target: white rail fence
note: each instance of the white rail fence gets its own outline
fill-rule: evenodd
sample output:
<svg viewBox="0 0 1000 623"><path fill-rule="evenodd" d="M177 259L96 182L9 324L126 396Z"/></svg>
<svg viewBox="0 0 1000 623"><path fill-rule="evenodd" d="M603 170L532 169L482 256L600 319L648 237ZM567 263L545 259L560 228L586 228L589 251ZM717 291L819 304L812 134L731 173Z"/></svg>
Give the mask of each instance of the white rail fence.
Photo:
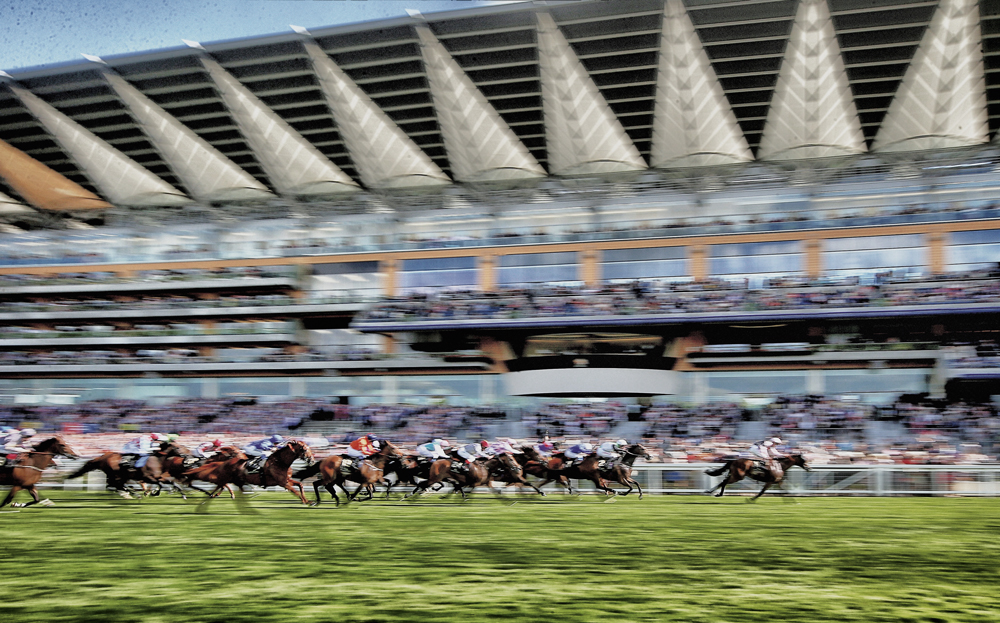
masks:
<svg viewBox="0 0 1000 623"><path fill-rule="evenodd" d="M809 473L796 467L788 471L784 488L794 495L845 496L1000 496L1000 465L826 465L814 466ZM651 463L636 465L632 474L646 494L702 494L722 480L708 475L704 471L719 465L703 463L672 464ZM83 462L65 460L60 470L49 470L40 486L47 489L103 491L105 487L104 475L95 471L79 479L62 481L64 477ZM749 494L758 492L762 484L746 479L727 487L727 494ZM574 488L579 487L583 493L596 493L592 483L574 481ZM548 485L544 490L548 492L561 491L563 487ZM512 493L517 490L509 487L504 493ZM612 484L617 489L623 490L620 485Z"/></svg>

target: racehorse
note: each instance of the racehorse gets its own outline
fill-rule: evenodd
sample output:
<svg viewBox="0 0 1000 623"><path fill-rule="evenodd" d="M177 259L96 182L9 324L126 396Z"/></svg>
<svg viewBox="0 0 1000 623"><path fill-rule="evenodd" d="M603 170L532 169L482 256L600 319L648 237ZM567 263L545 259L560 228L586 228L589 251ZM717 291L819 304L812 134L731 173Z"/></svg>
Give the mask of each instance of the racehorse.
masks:
<svg viewBox="0 0 1000 623"><path fill-rule="evenodd" d="M566 458L563 452L553 454L549 462L549 469L559 473L567 479L567 483L569 479L590 480L598 490L604 491L606 495L613 495L618 493L606 485L599 468L599 457L593 453L584 458L582 462L574 464L572 460ZM538 486L542 487L555 479L550 476ZM567 484L569 492L573 492L572 488Z"/></svg>
<svg viewBox="0 0 1000 623"><path fill-rule="evenodd" d="M709 470L704 473L713 476L718 476L726 474L724 479L706 493L711 493L719 489L714 497L721 497L724 493L726 486L748 477L764 484L763 488L748 501L755 501L773 484L780 488L788 469L794 466L800 467L806 471L811 471L801 453L775 459L780 465L783 471L781 478L776 478L772 471L765 466L759 466L756 460L748 458L729 460L718 468Z"/></svg>
<svg viewBox="0 0 1000 623"><path fill-rule="evenodd" d="M452 468L452 463L462 461L460 458L438 459L430 464L427 480L420 483L415 488L407 497L422 493L437 484L446 481L452 483L454 488L452 493L459 492L464 500L468 498L464 489L468 486L471 491L480 486L488 486L494 475L499 477L505 473L509 479L515 480L519 477L523 480L521 466L507 453L492 457L485 461L476 461L467 464L464 470Z"/></svg>
<svg viewBox="0 0 1000 623"><path fill-rule="evenodd" d="M524 485L531 487L535 492L544 497L546 494L524 477L524 468L518 459L524 454L516 454L502 453L495 458L507 457L511 460L508 462L498 462L490 475L492 481L504 483L506 486L517 485L519 492Z"/></svg>
<svg viewBox="0 0 1000 623"><path fill-rule="evenodd" d="M0 468L0 485L12 486L9 493L0 504L0 508L11 503L16 493L22 489L27 490L34 500L26 503L13 503L13 507L25 507L40 503L44 506L48 506L53 503L47 499L40 499L36 487L42 476L44 470L56 464L53 457L59 455L71 458L79 458L69 446L57 436L45 440L36 445L34 449L22 454L18 463Z"/></svg>
<svg viewBox="0 0 1000 623"><path fill-rule="evenodd" d="M375 484L385 484L384 475L388 460L401 458L398 448L389 442L383 440L379 451L367 457L361 464L360 469L355 466L351 468L349 475L345 475L341 468L345 459L343 455L331 455L312 465L295 473L296 478L304 479L318 473L319 477L313 483L316 499L313 505L318 506L321 501L320 486L325 487L339 507L340 501L335 489L338 485L344 493L348 502L355 499L361 489L366 488L371 492ZM360 483L353 494L349 493L344 484L347 480Z"/></svg>
<svg viewBox="0 0 1000 623"><path fill-rule="evenodd" d="M549 459L543 456L532 446L523 446L519 449L523 452L514 456L521 466L524 473L544 479L548 482L554 480L559 484L566 488L571 494L572 488L569 479L565 477L559 469L551 469L549 466Z"/></svg>
<svg viewBox="0 0 1000 623"><path fill-rule="evenodd" d="M396 481L391 481L386 478L386 490L385 497L388 498L391 492L391 488L398 485L409 485L416 486L418 478L426 480L429 475L430 462L420 461L416 455L406 455L391 459L386 464L383 478L395 473Z"/></svg>
<svg viewBox="0 0 1000 623"><path fill-rule="evenodd" d="M620 461L616 461L610 469L601 469L600 473L602 478L609 482L615 482L627 486L628 490L618 495L625 496L632 492L633 486L638 490L639 499L642 499L643 495L641 487L637 481L631 477L632 467L636 458L641 457L648 459L649 455L645 448L639 444L630 444L624 451L624 456Z"/></svg>
<svg viewBox="0 0 1000 623"><path fill-rule="evenodd" d="M245 461L248 457L244 453L234 446L224 446L210 456L198 458L194 461L187 448L176 444L176 452L169 452L163 459L163 470L173 479L173 483L180 489L182 498L187 499L180 485L184 485L207 495L212 493L194 485L190 479L184 475L185 472L212 462L222 462L235 457L242 457ZM229 491L231 498L236 498L231 485L227 484L223 487Z"/></svg>
<svg viewBox="0 0 1000 623"><path fill-rule="evenodd" d="M157 494L164 483L170 483L170 475L164 472L163 465L164 449L160 449L148 456L144 465L140 468L122 465L123 453L115 452L108 452L88 461L75 472L67 477L67 479L77 478L89 472L97 470L102 471L107 477L107 487L115 490L123 497L128 498L132 497L125 485L129 480L138 482L144 495L149 493L146 485L157 485ZM164 447L167 453L172 454L176 453L176 444L168 444Z"/></svg>
<svg viewBox="0 0 1000 623"><path fill-rule="evenodd" d="M269 486L281 486L300 499L303 504L308 504L303 492L301 482L294 480L291 474L291 465L296 460L301 459L311 463L313 459L312 451L304 442L294 439L287 442L272 453L258 472L248 473L245 468L246 460L244 455L217 462L211 462L199 467L185 471L182 476L187 479L211 482L218 485L209 498L217 496L229 483L235 484L241 488L248 484L265 488Z"/></svg>

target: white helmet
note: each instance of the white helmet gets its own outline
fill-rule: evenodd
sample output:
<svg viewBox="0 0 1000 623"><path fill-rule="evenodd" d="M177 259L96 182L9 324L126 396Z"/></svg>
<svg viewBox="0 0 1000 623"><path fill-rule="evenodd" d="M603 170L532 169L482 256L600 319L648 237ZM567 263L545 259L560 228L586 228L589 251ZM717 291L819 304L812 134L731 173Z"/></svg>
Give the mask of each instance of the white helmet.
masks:
<svg viewBox="0 0 1000 623"><path fill-rule="evenodd" d="M625 439L620 439L613 443L615 447L625 447L629 444L628 443Z"/></svg>
<svg viewBox="0 0 1000 623"><path fill-rule="evenodd" d="M30 437L36 435L36 433L35 429L30 428L26 428L20 431L22 437Z"/></svg>
<svg viewBox="0 0 1000 623"><path fill-rule="evenodd" d="M778 437L774 437L769 440L769 442L770 440L773 444L778 445L782 444L784 442Z"/></svg>

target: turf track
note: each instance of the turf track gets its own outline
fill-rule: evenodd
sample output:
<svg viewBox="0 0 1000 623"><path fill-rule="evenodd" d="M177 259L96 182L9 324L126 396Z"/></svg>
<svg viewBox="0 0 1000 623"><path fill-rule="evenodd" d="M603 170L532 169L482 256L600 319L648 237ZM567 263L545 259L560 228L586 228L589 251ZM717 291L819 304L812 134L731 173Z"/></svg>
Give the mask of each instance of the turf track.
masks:
<svg viewBox="0 0 1000 623"><path fill-rule="evenodd" d="M794 505L772 497L750 505L741 498L674 497L621 498L609 503L597 496L506 497L503 501L484 496L465 503L429 495L414 503L389 501L305 509L289 495L267 493L238 504L220 499L205 507L172 496L135 502L116 499L109 494L50 493L57 506L0 514L7 564L0 579L0 621L284 622L289 621L574 621L795 622L1000 621L997 572L1000 552L998 499L858 498L804 498Z"/></svg>

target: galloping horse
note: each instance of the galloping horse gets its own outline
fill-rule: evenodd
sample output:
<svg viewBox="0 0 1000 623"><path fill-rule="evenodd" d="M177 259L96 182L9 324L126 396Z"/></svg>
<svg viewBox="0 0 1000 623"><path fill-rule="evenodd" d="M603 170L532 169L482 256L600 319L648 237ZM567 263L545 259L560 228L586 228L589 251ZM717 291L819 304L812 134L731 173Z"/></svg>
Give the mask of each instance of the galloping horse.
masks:
<svg viewBox="0 0 1000 623"><path fill-rule="evenodd" d="M632 466L636 458L641 457L649 459L649 455L645 448L639 444L631 444L625 449L623 458L619 461L615 462L611 469L602 469L600 472L602 478L609 482L615 482L627 486L629 490L619 494L625 496L632 492L633 486L638 490L639 499L642 499L643 495L641 487L637 481L631 477Z"/></svg>
<svg viewBox="0 0 1000 623"><path fill-rule="evenodd" d="M336 493L337 485L344 492L348 502L354 499L362 489L372 487L377 483L385 484L384 475L388 460L401 458L398 448L388 441L382 441L382 446L379 451L367 457L361 464L360 468L352 468L349 475L345 475L341 468L345 457L338 455L331 455L312 465L295 473L294 477L303 479L318 473L320 476L313 483L316 499L313 505L318 506L321 502L320 486L325 487L339 507L340 501ZM360 483L358 487L353 494L349 493L344 485L347 480Z"/></svg>
<svg viewBox="0 0 1000 623"><path fill-rule="evenodd" d="M713 476L727 475L722 481L706 493L711 493L717 489L719 490L714 497L719 497L723 495L727 485L737 482L746 477L764 483L763 488L753 497L748 501L755 501L772 485L776 485L780 488L788 469L794 466L800 467L806 471L811 471L802 455L798 454L776 459L783 471L781 477L777 479L769 468L756 466L756 460L748 458L729 460L717 469L708 470L704 473Z"/></svg>
<svg viewBox="0 0 1000 623"><path fill-rule="evenodd" d="M528 446L521 446L522 453L514 456L521 466L525 474L527 474L541 478L548 482L554 480L558 483L572 492L572 488L569 479L565 477L559 469L551 469L549 466L549 459L541 455L534 447Z"/></svg>
<svg viewBox="0 0 1000 623"><path fill-rule="evenodd" d="M207 495L212 493L192 484L192 480L183 474L188 471L213 462L222 462L235 457L242 457L245 461L248 457L234 446L224 446L209 457L202 457L191 463L192 457L186 447L176 445L177 452L167 454L163 459L163 469L165 473L169 474L176 486L180 489L180 485L184 485ZM231 498L235 497L232 487L228 484L223 486L229 491ZM181 490L182 499L187 499L182 488Z"/></svg>
<svg viewBox="0 0 1000 623"><path fill-rule="evenodd" d="M553 455L549 462L550 471L557 472L566 478L568 483L569 479L590 480L598 490L604 491L606 495L613 495L618 493L606 485L599 468L599 459L597 455L592 453L586 457L578 464L573 464L571 460L567 459L561 451ZM555 479L550 476L539 485L539 489ZM572 488L567 484L570 493L574 492Z"/></svg>
<svg viewBox="0 0 1000 623"><path fill-rule="evenodd" d="M430 464L428 479L418 484L414 490L407 497L418 494L439 483L447 481L453 484L454 488L452 493L457 492L462 495L463 500L468 499L464 487L469 487L471 491L480 486L489 486L494 474L500 476L505 473L509 479L515 480L519 477L523 480L521 466L508 454L502 454L483 461L475 461L467 466L465 470L458 470L452 469L452 459L438 459ZM453 459L457 461L462 459Z"/></svg>
<svg viewBox="0 0 1000 623"><path fill-rule="evenodd" d="M126 488L127 481L135 481L139 483L144 495L148 493L147 485L156 485L161 488L164 483L170 483L170 477L163 469L163 451L162 449L147 456L145 464L140 468L122 466L122 460L123 454L118 452L108 452L88 461L75 472L66 478L73 479L95 470L101 471L106 475L108 488L112 488L124 497L129 498L133 497ZM175 453L170 449L173 444L169 444L165 447L168 453Z"/></svg>
<svg viewBox="0 0 1000 623"><path fill-rule="evenodd" d="M8 485L12 488L0 504L0 508L11 502L18 491L22 489L27 490L34 500L27 503L13 503L14 507L25 507L40 503L45 506L53 504L47 499L40 499L36 487L42 476L43 471L49 467L55 465L54 456L59 455L71 458L78 458L74 451L57 436L40 442L34 449L23 454L19 463L0 468L0 485Z"/></svg>
<svg viewBox="0 0 1000 623"><path fill-rule="evenodd" d="M511 458L510 462L498 462L490 475L492 481L504 483L506 486L517 485L519 492L524 485L531 487L535 492L544 497L546 494L524 477L524 468L519 459L524 454L509 454L505 453L497 456Z"/></svg>
<svg viewBox="0 0 1000 623"><path fill-rule="evenodd" d="M313 459L312 450L304 442L297 440L290 440L272 453L268 458L259 472L249 473L245 470L246 458L235 457L219 462L212 462L184 472L183 477L190 480L201 480L214 483L218 487L211 493L210 498L217 496L229 483L235 484L241 488L247 484L255 485L265 488L269 486L281 486L300 499L303 504L308 504L303 492L301 483L291 478L291 465L295 460L302 459L310 463Z"/></svg>

